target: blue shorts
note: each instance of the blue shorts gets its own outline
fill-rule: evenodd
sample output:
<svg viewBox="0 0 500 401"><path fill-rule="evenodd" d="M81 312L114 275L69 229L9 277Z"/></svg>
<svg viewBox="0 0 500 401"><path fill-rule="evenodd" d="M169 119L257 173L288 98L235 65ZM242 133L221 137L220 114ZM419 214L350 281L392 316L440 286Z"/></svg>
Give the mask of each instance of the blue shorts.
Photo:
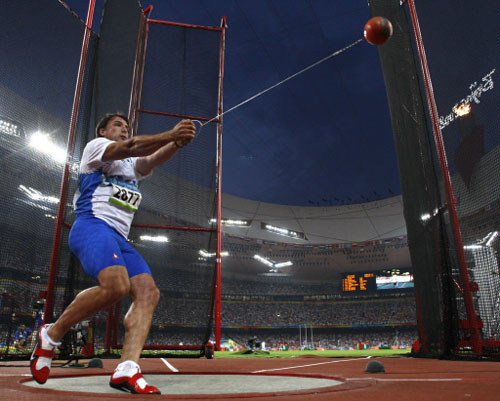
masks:
<svg viewBox="0 0 500 401"><path fill-rule="evenodd" d="M110 266L119 265L126 267L130 278L142 273L147 273L151 275L151 270L139 253L128 243L126 239L113 228L103 220L96 218L79 216L74 223L69 234L69 246L71 250L80 260L86 273L96 280L100 271Z"/></svg>

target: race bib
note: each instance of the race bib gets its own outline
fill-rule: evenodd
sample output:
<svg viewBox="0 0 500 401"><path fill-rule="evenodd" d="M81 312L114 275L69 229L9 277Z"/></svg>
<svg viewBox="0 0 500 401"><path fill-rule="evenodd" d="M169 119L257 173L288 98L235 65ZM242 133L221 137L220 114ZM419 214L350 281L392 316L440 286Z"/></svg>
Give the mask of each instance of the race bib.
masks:
<svg viewBox="0 0 500 401"><path fill-rule="evenodd" d="M109 199L109 202L126 210L132 212L136 212L142 200L142 196L139 192L111 183L112 189L112 195Z"/></svg>

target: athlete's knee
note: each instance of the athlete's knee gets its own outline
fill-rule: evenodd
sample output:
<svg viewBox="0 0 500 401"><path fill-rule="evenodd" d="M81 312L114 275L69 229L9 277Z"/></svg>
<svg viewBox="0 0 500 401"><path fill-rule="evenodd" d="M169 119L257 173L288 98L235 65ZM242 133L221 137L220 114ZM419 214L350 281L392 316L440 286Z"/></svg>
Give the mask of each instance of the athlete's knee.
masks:
<svg viewBox="0 0 500 401"><path fill-rule="evenodd" d="M128 279L121 279L117 280L108 287L107 290L109 294L113 301L117 301L120 300L126 296L130 293L130 283Z"/></svg>
<svg viewBox="0 0 500 401"><path fill-rule="evenodd" d="M161 295L160 291L156 285L152 288L151 293L152 291L151 298L151 302L155 307L158 303Z"/></svg>
<svg viewBox="0 0 500 401"><path fill-rule="evenodd" d="M131 289L131 284L127 272L125 268L121 266L112 266L105 269L99 273L98 278L101 287L105 292L110 302L115 302L121 299L130 293Z"/></svg>
<svg viewBox="0 0 500 401"><path fill-rule="evenodd" d="M148 286L145 290L142 297L145 302L153 307L154 307L158 304L160 297L160 292L157 286L155 285L151 285L153 286Z"/></svg>
<svg viewBox="0 0 500 401"><path fill-rule="evenodd" d="M160 292L158 288L155 284L153 284L141 288L141 290L137 292L134 301L138 304L149 307L155 308L159 301L160 297Z"/></svg>

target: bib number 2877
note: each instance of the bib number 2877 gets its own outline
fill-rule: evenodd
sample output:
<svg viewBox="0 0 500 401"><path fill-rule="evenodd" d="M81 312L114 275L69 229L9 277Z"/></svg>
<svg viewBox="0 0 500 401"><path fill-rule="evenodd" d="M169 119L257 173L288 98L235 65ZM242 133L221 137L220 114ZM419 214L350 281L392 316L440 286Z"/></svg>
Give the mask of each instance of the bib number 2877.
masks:
<svg viewBox="0 0 500 401"><path fill-rule="evenodd" d="M117 185L112 184L112 195L109 199L109 203L110 202L127 210L132 212L136 212L141 202L142 197L140 193Z"/></svg>

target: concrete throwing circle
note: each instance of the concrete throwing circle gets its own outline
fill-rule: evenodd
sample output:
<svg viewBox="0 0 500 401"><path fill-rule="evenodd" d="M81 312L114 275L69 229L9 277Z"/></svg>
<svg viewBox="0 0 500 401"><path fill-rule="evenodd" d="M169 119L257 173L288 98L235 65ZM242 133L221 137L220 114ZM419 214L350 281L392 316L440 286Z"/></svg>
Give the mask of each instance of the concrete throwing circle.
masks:
<svg viewBox="0 0 500 401"><path fill-rule="evenodd" d="M148 383L157 387L163 395L198 394L262 393L270 393L296 391L316 389L340 385L343 381L325 378L286 376L277 376L234 374L180 374L158 375L144 375ZM112 394L124 394L119 390L114 389L109 386L109 375L103 376L87 376L50 378L44 385L40 385L34 381L27 381L22 384L34 388L78 392Z"/></svg>

